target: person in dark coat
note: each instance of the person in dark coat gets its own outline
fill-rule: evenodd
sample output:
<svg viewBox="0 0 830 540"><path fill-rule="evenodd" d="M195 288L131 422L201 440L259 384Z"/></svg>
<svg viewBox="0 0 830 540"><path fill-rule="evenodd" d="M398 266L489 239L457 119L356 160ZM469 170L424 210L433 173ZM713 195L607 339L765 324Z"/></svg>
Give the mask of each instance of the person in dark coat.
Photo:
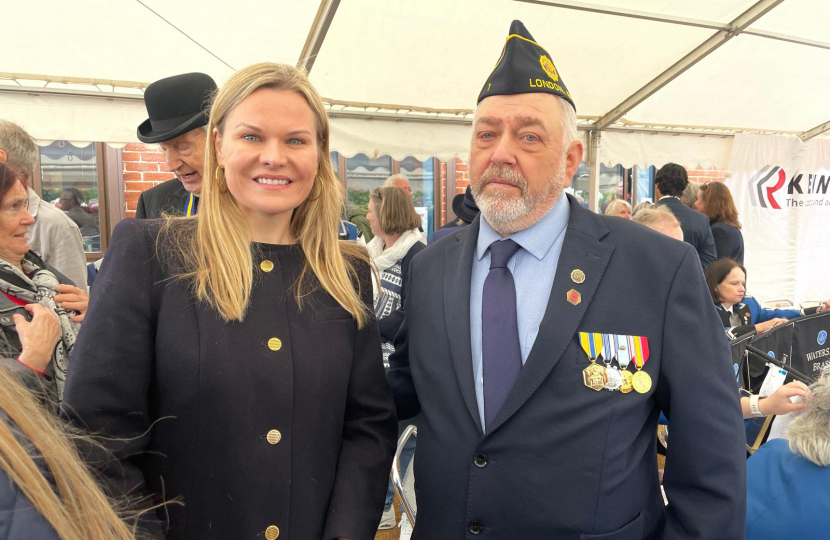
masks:
<svg viewBox="0 0 830 540"><path fill-rule="evenodd" d="M102 442L118 459L103 472L113 495L148 495L154 503L177 500L142 523L147 534L176 540L372 538L380 519L397 429L392 397L384 376L377 324L371 310L373 295L366 249L338 239L336 225L341 203L329 157L329 128L323 104L305 75L291 66L263 63L244 68L231 77L214 99L209 129L214 136L206 160L201 207L197 216L146 221L126 220L118 225L96 284L90 310L76 346L64 410L74 422L102 435Z"/></svg>
<svg viewBox="0 0 830 540"><path fill-rule="evenodd" d="M468 226L475 218L478 214L479 210L472 195L470 186L468 186L463 194L458 194L453 198L452 205L453 211L456 215L456 219L449 222L433 233L430 244L435 242L457 230L457 228Z"/></svg>
<svg viewBox="0 0 830 540"><path fill-rule="evenodd" d="M684 235L684 241L695 247L704 270L718 258L716 248L708 220L705 216L683 204L680 199L688 183L688 175L685 168L675 163L668 163L658 170L655 176L655 192L659 205L667 206L680 222Z"/></svg>
<svg viewBox="0 0 830 540"><path fill-rule="evenodd" d="M744 261L744 242L741 230L741 225L738 219L738 212L728 187L724 184L719 182L710 182L702 185L698 191L695 209L708 217L709 219L718 259L729 258L733 259L741 265Z"/></svg>
<svg viewBox="0 0 830 540"><path fill-rule="evenodd" d="M144 100L149 116L137 129L137 137L141 142L159 145L164 157L167 170L175 174L175 178L160 184L142 193L139 197L135 218L140 219L156 219L164 214L189 216L197 213L203 177L205 143L207 132L209 98L216 92L216 84L207 74L189 73L158 80L145 89Z"/></svg>
<svg viewBox="0 0 830 540"><path fill-rule="evenodd" d="M746 498L743 424L728 345L709 299L693 248L628 220L596 215L562 192L582 161L583 147L577 136L575 107L558 70L520 22L514 20L499 63L482 89L473 124L470 177L480 214L474 221L412 259L403 327L399 332L388 375L401 418L420 413L415 468L417 511L413 540L580 538L590 540L735 539L743 537ZM655 435L659 413L664 410L673 427L663 483L670 504L664 508L656 467Z"/></svg>

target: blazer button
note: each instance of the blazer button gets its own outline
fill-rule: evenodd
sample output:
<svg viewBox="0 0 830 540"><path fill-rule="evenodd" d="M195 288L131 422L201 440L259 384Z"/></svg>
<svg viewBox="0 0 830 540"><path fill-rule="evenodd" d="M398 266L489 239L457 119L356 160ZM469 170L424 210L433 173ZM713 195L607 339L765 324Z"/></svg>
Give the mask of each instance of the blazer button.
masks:
<svg viewBox="0 0 830 540"><path fill-rule="evenodd" d="M268 340L268 346L270 350L274 351L278 351L281 349L282 345L281 340L275 337Z"/></svg>
<svg viewBox="0 0 830 540"><path fill-rule="evenodd" d="M474 462L475 466L479 468L483 468L487 465L488 461L487 456L483 453L476 453L474 456Z"/></svg>
<svg viewBox="0 0 830 540"><path fill-rule="evenodd" d="M274 265L272 261L268 260L263 260L260 265L261 270L264 272L270 272L274 269Z"/></svg>
<svg viewBox="0 0 830 540"><path fill-rule="evenodd" d="M469 532L476 535L480 534L483 530L483 524L477 520L469 521L468 528Z"/></svg>
<svg viewBox="0 0 830 540"><path fill-rule="evenodd" d="M266 528L265 535L266 540L275 540L279 537L280 533L279 528L276 526L272 525Z"/></svg>
<svg viewBox="0 0 830 540"><path fill-rule="evenodd" d="M269 444L274 445L278 444L281 439L281 434L279 430L274 429L267 432L266 439Z"/></svg>

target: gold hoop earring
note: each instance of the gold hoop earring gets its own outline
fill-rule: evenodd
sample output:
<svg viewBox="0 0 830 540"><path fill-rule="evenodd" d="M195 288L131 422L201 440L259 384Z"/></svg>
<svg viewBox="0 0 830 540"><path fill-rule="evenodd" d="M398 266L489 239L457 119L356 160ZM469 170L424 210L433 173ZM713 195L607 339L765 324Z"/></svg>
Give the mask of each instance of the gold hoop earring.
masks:
<svg viewBox="0 0 830 540"><path fill-rule="evenodd" d="M319 176L315 176L314 183L310 194L308 198L309 201L317 201L322 196L322 192L324 188L323 185L323 180ZM312 197L311 195L314 191L314 189L319 186L318 192L316 196Z"/></svg>

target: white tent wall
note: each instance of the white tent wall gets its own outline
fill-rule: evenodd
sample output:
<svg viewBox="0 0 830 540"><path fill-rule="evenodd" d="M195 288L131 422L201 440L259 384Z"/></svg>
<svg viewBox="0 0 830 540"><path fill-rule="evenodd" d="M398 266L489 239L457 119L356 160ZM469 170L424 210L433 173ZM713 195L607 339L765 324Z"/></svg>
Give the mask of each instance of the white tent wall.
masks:
<svg viewBox="0 0 830 540"><path fill-rule="evenodd" d="M830 282L827 278L827 269L830 265L830 191L830 139L815 139L804 143L798 137L749 134L738 134L735 139L729 165L731 176L726 182L735 200L741 222L745 245L745 265L747 269L748 293L765 300L788 299L797 303L830 297ZM803 175L799 184L802 194L790 184L799 173Z"/></svg>
<svg viewBox="0 0 830 540"><path fill-rule="evenodd" d="M801 134L830 120L830 104L824 95L830 79L830 44L824 42L830 4L821 0L593 0L589 3L560 0L420 0L416 1L342 0L331 2L335 13L309 75L322 95L335 100L379 105L361 110L389 110L405 119L414 108L472 110L482 84L500 54L510 22L518 17L548 50L576 102L583 124L608 115L697 47L716 34L736 34L725 27L750 8L760 7L764 14L745 30L645 97L611 128L635 126L641 131L603 131L598 161L611 165L659 165L671 160L689 166L724 166L731 139L642 133L642 129L695 126L695 132L733 133L744 129ZM148 0L116 4L102 0L40 0L15 3L3 12L9 34L0 61L0 118L9 118L26 127L38 140L102 141L117 147L135 140L135 127L145 117L140 102L119 99L142 88L126 89L117 81L149 82L178 73L205 71L221 84L238 68L263 60L297 63L306 44L321 3L289 0L254 0L234 4L221 0ZM467 159L470 126L459 123L395 122L336 116L333 120L333 149L346 153ZM100 97L48 94L51 88L100 91ZM82 85L49 83L66 76L96 79ZM39 83L13 73L43 74ZM8 92L11 86L33 93Z"/></svg>

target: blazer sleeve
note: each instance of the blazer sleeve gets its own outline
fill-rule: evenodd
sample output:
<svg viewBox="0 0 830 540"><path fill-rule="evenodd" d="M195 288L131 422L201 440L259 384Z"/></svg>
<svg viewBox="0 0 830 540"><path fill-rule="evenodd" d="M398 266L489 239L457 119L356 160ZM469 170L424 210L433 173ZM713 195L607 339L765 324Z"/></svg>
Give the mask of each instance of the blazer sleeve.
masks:
<svg viewBox="0 0 830 540"><path fill-rule="evenodd" d="M392 342L400 329L403 322L404 316L403 306L406 298L406 287L409 277L408 271L414 256L426 247L420 242L416 242L409 251L402 261L402 288L400 305L399 309L391 313L387 316L379 320L378 324L382 341L387 342Z"/></svg>
<svg viewBox="0 0 830 540"><path fill-rule="evenodd" d="M324 540L347 538L355 540L374 537L381 516L397 435L397 424L391 392L385 378L379 337L376 320L372 318L362 329L356 331L351 373L348 384L344 424L336 475L325 528ZM369 267L365 264L360 267L361 292L364 303L371 313L372 293Z"/></svg>
<svg viewBox="0 0 830 540"><path fill-rule="evenodd" d="M660 369L654 397L671 422L672 443L668 447L663 485L670 504L666 509L666 524L662 540L705 538L710 540L743 538L746 512L745 432L728 342L719 337L724 326L711 307L711 296L708 292L693 249L689 247L675 274L666 302Z"/></svg>
<svg viewBox="0 0 830 540"><path fill-rule="evenodd" d="M727 231L719 227L712 227L711 230L716 249L716 255L717 259L732 257L734 250Z"/></svg>
<svg viewBox="0 0 830 540"><path fill-rule="evenodd" d="M718 253L711 228L707 226L702 232L701 245L698 251L699 259L705 271L708 267L718 259Z"/></svg>
<svg viewBox="0 0 830 540"><path fill-rule="evenodd" d="M115 498L143 500L135 506L152 504L145 490L145 480L138 461L150 442L149 394L153 370L155 337L154 283L161 279L156 274L155 237L147 223L129 219L118 223L104 263L97 277L87 313L72 354L65 390L63 413L74 425L93 434L103 448L84 445L79 449L92 464L99 465L108 492ZM159 523L150 521L154 514L148 511L142 524L145 533L158 538L163 537Z"/></svg>
<svg viewBox="0 0 830 540"><path fill-rule="evenodd" d="M145 201L145 194L146 193L142 192L139 197L135 214L135 219L147 219L147 213Z"/></svg>

